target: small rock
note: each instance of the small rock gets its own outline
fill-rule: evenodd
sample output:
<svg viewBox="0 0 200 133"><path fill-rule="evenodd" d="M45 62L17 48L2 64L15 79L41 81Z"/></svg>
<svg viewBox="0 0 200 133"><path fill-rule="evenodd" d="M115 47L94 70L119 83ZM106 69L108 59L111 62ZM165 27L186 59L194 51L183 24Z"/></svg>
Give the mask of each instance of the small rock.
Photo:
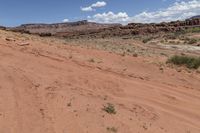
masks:
<svg viewBox="0 0 200 133"><path fill-rule="evenodd" d="M7 38L4 40L9 41L15 41L15 39L11 38Z"/></svg>
<svg viewBox="0 0 200 133"><path fill-rule="evenodd" d="M138 57L138 54L135 53L131 56L135 57Z"/></svg>
<svg viewBox="0 0 200 133"><path fill-rule="evenodd" d="M185 53L181 53L181 55L185 56Z"/></svg>
<svg viewBox="0 0 200 133"><path fill-rule="evenodd" d="M181 69L177 69L177 72L181 72L182 70Z"/></svg>
<svg viewBox="0 0 200 133"><path fill-rule="evenodd" d="M162 71L165 69L162 67L158 68Z"/></svg>
<svg viewBox="0 0 200 133"><path fill-rule="evenodd" d="M18 43L19 46L26 46L31 44L27 42L26 42L22 43Z"/></svg>
<svg viewBox="0 0 200 133"><path fill-rule="evenodd" d="M69 107L73 106L71 104L71 102L66 105Z"/></svg>

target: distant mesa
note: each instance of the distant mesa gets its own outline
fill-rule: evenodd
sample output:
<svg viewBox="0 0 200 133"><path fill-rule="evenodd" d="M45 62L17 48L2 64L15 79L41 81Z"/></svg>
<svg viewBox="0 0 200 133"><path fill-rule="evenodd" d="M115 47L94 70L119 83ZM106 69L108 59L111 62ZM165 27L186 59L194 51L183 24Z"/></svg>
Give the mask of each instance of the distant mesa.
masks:
<svg viewBox="0 0 200 133"><path fill-rule="evenodd" d="M36 34L42 36L53 36L71 38L80 38L84 37L89 38L95 38L116 37L124 37L138 35L151 34L155 34L165 32L173 32L182 31L186 29L196 27L200 27L200 15L198 15L182 21L174 21L170 22L154 23L147 24L143 23L129 23L128 25L114 24L105 24L101 23L89 22L86 20L75 22L56 23L54 24L24 24L20 26L11 28L7 28L7 30L24 33L32 34Z"/></svg>
<svg viewBox="0 0 200 133"><path fill-rule="evenodd" d="M200 19L200 15L196 15L198 16L194 16L189 19Z"/></svg>
<svg viewBox="0 0 200 133"><path fill-rule="evenodd" d="M51 27L56 26L54 27L59 26L67 26L65 25L70 26L74 26L85 25L89 22L87 20L84 20L75 22L70 22L56 23L51 24L39 23L26 24L22 24L21 26L18 27L35 27L38 28L36 27L49 26L53 26Z"/></svg>
<svg viewBox="0 0 200 133"><path fill-rule="evenodd" d="M84 21L70 22L59 23L49 24L44 24L40 23L36 24L24 24L20 26L12 28L10 28L8 29L14 31L18 32L34 34L38 34L42 36L59 35L63 33L68 34L78 32L83 32L97 30L111 27L120 26L122 25L120 24L102 24L93 22L89 22L86 20L82 20Z"/></svg>

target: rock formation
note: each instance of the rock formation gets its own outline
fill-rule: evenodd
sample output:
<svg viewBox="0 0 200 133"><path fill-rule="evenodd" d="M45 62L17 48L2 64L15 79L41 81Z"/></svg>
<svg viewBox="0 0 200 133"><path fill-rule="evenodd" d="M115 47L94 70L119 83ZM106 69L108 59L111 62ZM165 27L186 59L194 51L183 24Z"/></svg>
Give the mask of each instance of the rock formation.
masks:
<svg viewBox="0 0 200 133"><path fill-rule="evenodd" d="M135 35L152 34L162 32L174 32L181 31L185 29L195 27L199 27L200 25L200 18L196 17L192 17L194 18L187 19L183 21L164 22L160 23L152 23L148 24L138 23L131 23L127 25L123 26L119 24L102 24L90 22L86 21L87 20L82 21L66 23L48 24L28 24L22 25L18 27L12 28L10 28L10 30L24 33L39 34L41 36L53 36L73 38L88 37L95 37L99 38L120 36L131 36Z"/></svg>

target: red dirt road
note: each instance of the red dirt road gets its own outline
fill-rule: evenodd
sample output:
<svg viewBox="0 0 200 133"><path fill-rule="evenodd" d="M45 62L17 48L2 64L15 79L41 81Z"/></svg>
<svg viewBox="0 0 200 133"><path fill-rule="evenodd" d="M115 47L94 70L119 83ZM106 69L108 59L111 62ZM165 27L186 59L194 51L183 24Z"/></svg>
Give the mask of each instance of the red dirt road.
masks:
<svg viewBox="0 0 200 133"><path fill-rule="evenodd" d="M174 69L164 66L162 71L155 61L155 59L144 57L134 57L122 56L102 51L69 46L55 43L51 44L40 40L27 40L31 45L23 46L19 46L20 41L6 41L6 37L1 32L0 45L0 133L107 133L111 132L124 133L200 133L200 74L195 72L189 73L185 71L178 72ZM109 114L101 109L108 103L113 104L117 113L115 114ZM109 130L111 128L116 130Z"/></svg>

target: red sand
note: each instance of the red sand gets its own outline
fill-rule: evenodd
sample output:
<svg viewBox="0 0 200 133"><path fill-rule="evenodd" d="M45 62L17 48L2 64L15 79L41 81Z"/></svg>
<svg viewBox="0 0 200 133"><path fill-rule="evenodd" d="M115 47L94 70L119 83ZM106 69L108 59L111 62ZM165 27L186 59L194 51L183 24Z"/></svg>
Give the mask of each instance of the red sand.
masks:
<svg viewBox="0 0 200 133"><path fill-rule="evenodd" d="M174 69L164 67L163 71L157 66L152 58L122 56L102 51L67 46L65 45L54 45L46 44L41 41L29 41L31 45L23 46L18 46L18 42L6 41L4 37L0 37L0 133L107 133L111 132L126 133L200 133L200 75L194 72L190 73L184 71L178 72ZM116 110L117 114L109 114L101 109L108 103L112 103ZM117 130L113 131L107 130L112 127Z"/></svg>

